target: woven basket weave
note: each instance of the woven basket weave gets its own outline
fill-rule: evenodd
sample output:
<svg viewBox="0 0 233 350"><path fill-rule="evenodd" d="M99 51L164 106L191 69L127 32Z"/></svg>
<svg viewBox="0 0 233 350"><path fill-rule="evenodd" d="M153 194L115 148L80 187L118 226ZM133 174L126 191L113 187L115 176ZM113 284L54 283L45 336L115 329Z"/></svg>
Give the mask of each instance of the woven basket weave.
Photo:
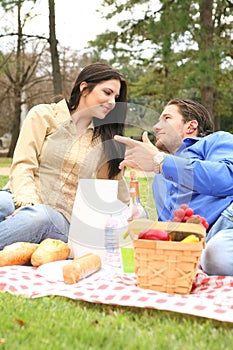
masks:
<svg viewBox="0 0 233 350"><path fill-rule="evenodd" d="M189 243L172 241L159 241L138 239L134 240L134 248L135 272L137 277L138 287L145 288L161 292L184 294L190 293L199 263L202 250L205 244L205 230L203 226L199 224L180 223L170 222L159 222L154 224L149 228L166 230L169 232L175 231L180 232L197 233L202 235L204 237L198 242Z"/></svg>

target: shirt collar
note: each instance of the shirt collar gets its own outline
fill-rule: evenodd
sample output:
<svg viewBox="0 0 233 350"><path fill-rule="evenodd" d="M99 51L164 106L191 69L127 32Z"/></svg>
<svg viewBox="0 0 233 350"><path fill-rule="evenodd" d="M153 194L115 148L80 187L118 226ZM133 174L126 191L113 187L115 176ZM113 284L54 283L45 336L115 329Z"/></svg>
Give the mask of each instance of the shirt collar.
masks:
<svg viewBox="0 0 233 350"><path fill-rule="evenodd" d="M197 142L202 138L200 137L192 137L184 139L182 144L178 150L177 150L175 154L179 154L183 151Z"/></svg>

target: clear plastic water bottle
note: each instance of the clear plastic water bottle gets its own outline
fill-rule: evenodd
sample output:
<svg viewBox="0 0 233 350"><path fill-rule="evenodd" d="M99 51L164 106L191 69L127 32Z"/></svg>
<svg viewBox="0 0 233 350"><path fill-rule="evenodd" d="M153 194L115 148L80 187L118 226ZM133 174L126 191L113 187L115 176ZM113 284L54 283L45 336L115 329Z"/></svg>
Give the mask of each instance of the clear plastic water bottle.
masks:
<svg viewBox="0 0 233 350"><path fill-rule="evenodd" d="M105 244L106 254L105 263L113 267L118 267L120 266L119 249L119 239L118 232L117 227L118 229L118 223L116 219L111 215L107 219L105 227Z"/></svg>

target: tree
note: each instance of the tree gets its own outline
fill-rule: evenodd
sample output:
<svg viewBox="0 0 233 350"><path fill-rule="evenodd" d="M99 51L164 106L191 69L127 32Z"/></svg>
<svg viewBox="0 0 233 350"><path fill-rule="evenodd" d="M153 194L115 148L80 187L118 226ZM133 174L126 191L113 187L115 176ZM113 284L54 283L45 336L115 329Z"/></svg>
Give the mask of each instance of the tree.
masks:
<svg viewBox="0 0 233 350"><path fill-rule="evenodd" d="M54 0L48 0L49 10L49 40L51 56L52 64L53 79L54 93L56 95L62 94L62 82L60 68L59 57L57 45L56 31L55 28L55 4Z"/></svg>
<svg viewBox="0 0 233 350"><path fill-rule="evenodd" d="M14 75L9 67L10 59L4 69L5 73L13 88L14 114L12 130L12 138L10 148L8 154L9 157L12 157L18 137L20 128L22 98L23 87L26 85L31 73L34 69L34 67L30 65L25 68L23 59L22 58L25 44L23 36L23 26L24 24L21 17L21 13L22 5L24 1L22 0L12 1L14 0L5 0L0 2L6 11L11 11L15 6L17 10L17 34L16 53L10 56L15 58L15 64Z"/></svg>
<svg viewBox="0 0 233 350"><path fill-rule="evenodd" d="M232 27L231 12L233 5L231 1L225 0L162 0L158 1L146 0L129 0L123 1L105 0L101 3L106 9L105 17L109 19L119 16L125 19L118 22L118 30L110 31L96 37L95 41L91 41L89 45L102 51L111 51L115 61L119 61L122 65L135 63L146 68L147 73L140 77L137 82L131 90L131 94L144 94L150 97L150 106L157 106L170 98L178 95L188 98L192 98L202 102L211 113L221 115L223 111L219 111L219 107L224 105L218 102L216 96L226 102L232 87L231 79L226 80L226 76L232 77L233 56L232 51ZM223 79L227 85L223 90L219 92L219 80ZM233 113L228 109L224 108L224 113ZM227 101L229 107L232 101ZM216 129L220 126L218 122Z"/></svg>
<svg viewBox="0 0 233 350"><path fill-rule="evenodd" d="M214 82L212 70L213 64L213 55L212 57L213 49L213 33L214 29L212 16L213 12L213 0L200 0L199 6L200 8L200 39L198 40L200 63L201 68L200 75L201 87L200 85L201 96L201 100L204 105L211 114L213 114L213 104Z"/></svg>
<svg viewBox="0 0 233 350"><path fill-rule="evenodd" d="M9 55L8 60L4 62L3 69L9 82L7 89L9 90L9 83L13 90L12 100L14 101L13 112L14 113L13 122L11 129L12 135L12 139L9 151L8 156L12 158L20 130L22 106L25 103L24 98L27 86L32 84L32 78L33 78L43 50L42 49L39 55L36 50L32 55L26 54L26 49L27 43L31 38L45 41L45 43L49 42L50 46L50 51L52 62L52 66L53 88L55 96L62 93L62 86L58 52L56 35L55 30L55 17L54 0L49 0L49 39L39 35L27 35L23 33L23 29L26 22L30 15L28 12L23 18L22 9L23 4L31 2L34 4L37 0L1 0L0 3L6 12L16 10L17 14L17 32L9 32L0 36L14 36L17 38L16 43L16 50Z"/></svg>

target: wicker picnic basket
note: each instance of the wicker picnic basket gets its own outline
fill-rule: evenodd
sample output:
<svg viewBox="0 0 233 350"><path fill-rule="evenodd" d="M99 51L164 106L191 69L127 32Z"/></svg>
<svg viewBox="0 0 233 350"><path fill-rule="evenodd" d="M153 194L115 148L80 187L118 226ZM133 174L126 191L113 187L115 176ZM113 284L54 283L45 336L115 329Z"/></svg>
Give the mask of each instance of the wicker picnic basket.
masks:
<svg viewBox="0 0 233 350"><path fill-rule="evenodd" d="M174 241L161 241L138 239L134 239L134 252L135 272L137 277L138 287L145 288L161 292L184 294L189 294L196 274L200 259L201 253L205 244L205 240L206 230L201 224L169 222L155 222L151 228L165 230L169 232L184 232L201 234L203 238L198 242L194 242L190 243Z"/></svg>

